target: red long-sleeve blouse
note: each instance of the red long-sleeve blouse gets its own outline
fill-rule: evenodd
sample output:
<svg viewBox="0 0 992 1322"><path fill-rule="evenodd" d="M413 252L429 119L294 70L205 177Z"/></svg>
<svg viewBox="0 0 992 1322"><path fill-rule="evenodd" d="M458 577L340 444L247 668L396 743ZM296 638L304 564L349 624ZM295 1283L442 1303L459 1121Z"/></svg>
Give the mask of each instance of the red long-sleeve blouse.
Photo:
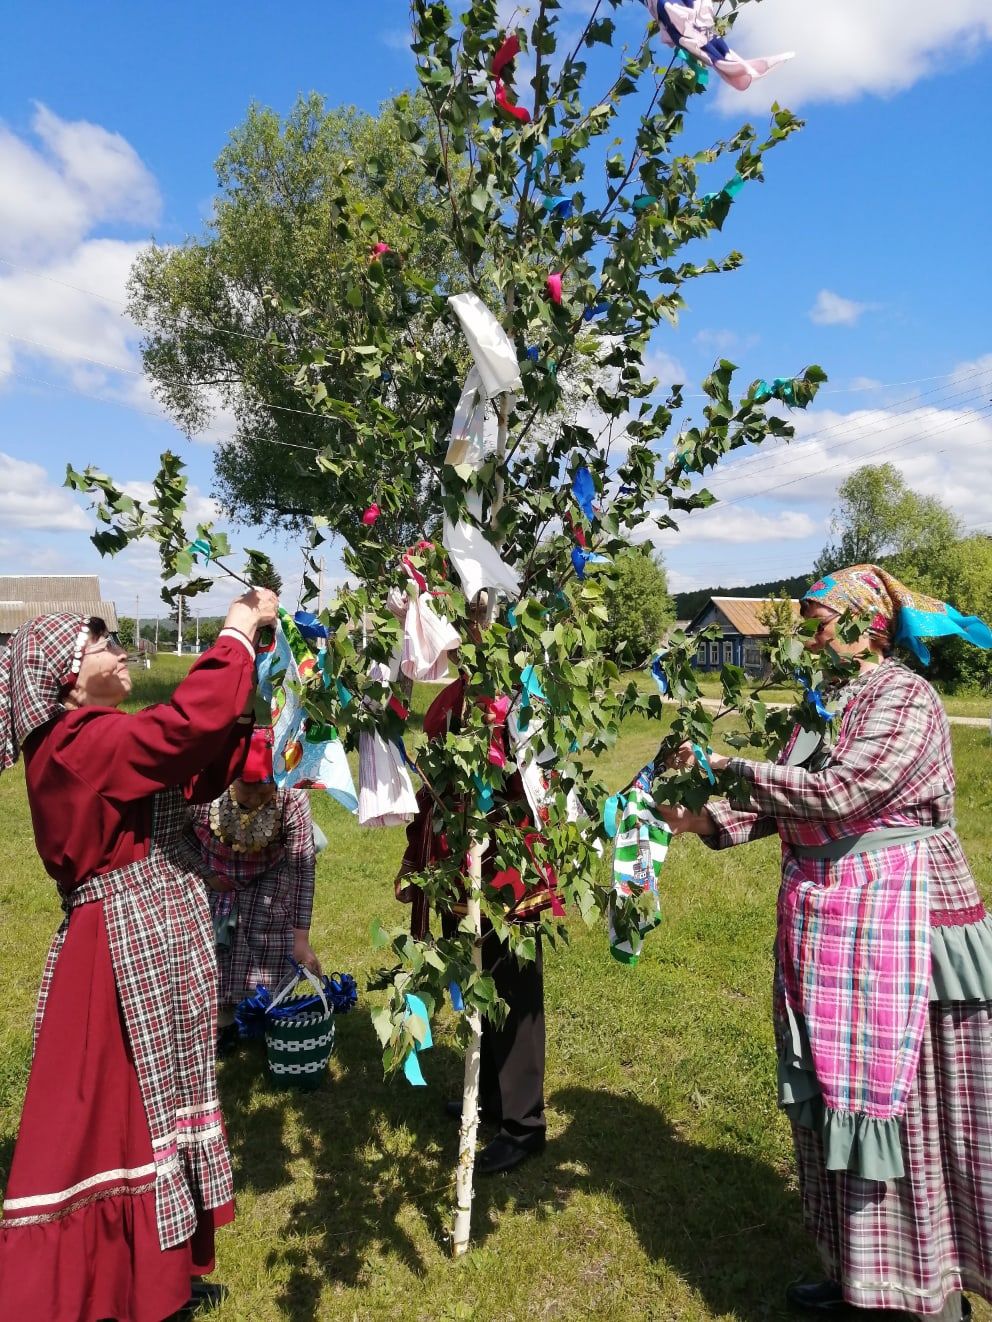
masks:
<svg viewBox="0 0 992 1322"><path fill-rule="evenodd" d="M253 724L239 722L255 680L250 649L239 638L222 637L196 661L169 701L130 715L109 707L89 706L68 711L30 737L23 748L27 788L38 852L47 871L66 892L93 876L147 857L155 792L180 785L192 803L215 799L241 772Z"/></svg>

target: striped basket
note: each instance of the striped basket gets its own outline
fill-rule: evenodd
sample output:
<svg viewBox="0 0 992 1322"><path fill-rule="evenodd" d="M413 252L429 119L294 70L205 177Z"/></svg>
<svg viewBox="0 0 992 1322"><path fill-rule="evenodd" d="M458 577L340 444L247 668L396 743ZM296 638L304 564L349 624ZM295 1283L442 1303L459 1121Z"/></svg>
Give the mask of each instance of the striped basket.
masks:
<svg viewBox="0 0 992 1322"><path fill-rule="evenodd" d="M334 1048L335 1028L332 1010L328 1004L321 982L302 966L273 1000L266 1015L265 1034L268 1068L273 1080L281 1086L311 1091L320 1085ZM321 1002L315 1007L313 995L308 991L301 995L295 992L302 978L310 983ZM294 1000L307 1007L293 1013Z"/></svg>

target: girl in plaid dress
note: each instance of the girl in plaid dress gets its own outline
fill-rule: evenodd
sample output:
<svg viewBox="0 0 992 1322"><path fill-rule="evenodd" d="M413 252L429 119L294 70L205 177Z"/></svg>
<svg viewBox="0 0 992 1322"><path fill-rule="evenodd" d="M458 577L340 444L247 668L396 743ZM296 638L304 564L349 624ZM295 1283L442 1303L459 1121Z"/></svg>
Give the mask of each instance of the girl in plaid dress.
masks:
<svg viewBox="0 0 992 1322"><path fill-rule="evenodd" d="M953 828L954 777L948 719L933 688L890 656L894 644L904 644L925 664L930 657L921 639L956 634L982 647L992 647L992 633L981 621L908 590L884 571L871 565L842 570L811 587L802 609L818 626L809 650L829 649L856 660L859 674L841 691L832 722L833 739L815 748L798 728L776 764L713 755L711 765L745 787L747 796L711 801L701 813L658 805L673 830L697 832L711 848L721 849L777 833L782 841L774 1003L780 1103L792 1124L806 1222L819 1247L829 1279L788 1290L790 1303L821 1313L856 1308L902 1310L916 1317L957 1322L972 1315L964 1290L992 1299L992 927ZM845 645L835 635L838 617L847 610L871 622L867 636ZM675 760L684 767L695 764L690 745Z"/></svg>
<svg viewBox="0 0 992 1322"><path fill-rule="evenodd" d="M0 658L0 772L22 756L38 852L57 885L66 917L51 947L39 998L34 1055L0 1223L0 1317L44 1322L162 1322L192 1301L216 1298L219 1288L197 1280L213 1268L213 1230L233 1217L231 1165L218 1104L214 1063L215 975L211 926L196 855L185 838L185 799L212 799L236 777L244 760L253 719L255 633L276 618L276 596L260 589L236 600L217 643L201 656L169 701L130 715L116 710L131 690L125 653L100 622L66 614L43 616L18 629Z"/></svg>
<svg viewBox="0 0 992 1322"><path fill-rule="evenodd" d="M223 1026L233 1026L233 1009L261 983L273 992L291 974L290 958L319 974L321 966L309 942L315 879L314 828L306 790L277 788L273 781L272 730L255 730L248 757L238 780L213 803L191 806L191 828L207 874L208 896L217 946L219 1019ZM229 1039L222 1026L220 1042L225 1045Z"/></svg>

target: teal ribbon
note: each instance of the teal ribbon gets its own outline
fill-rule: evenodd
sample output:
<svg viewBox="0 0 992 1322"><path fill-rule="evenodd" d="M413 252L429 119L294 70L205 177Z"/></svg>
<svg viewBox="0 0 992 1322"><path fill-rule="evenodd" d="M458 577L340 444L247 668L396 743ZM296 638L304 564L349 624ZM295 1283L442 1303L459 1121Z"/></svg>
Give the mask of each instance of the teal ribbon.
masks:
<svg viewBox="0 0 992 1322"><path fill-rule="evenodd" d="M336 684L338 697L343 708L347 708L353 700L353 696L340 679L337 679Z"/></svg>
<svg viewBox="0 0 992 1322"><path fill-rule="evenodd" d="M204 565L209 565L212 552L212 548L210 542L205 539L199 538L192 542L187 549L191 554L204 556Z"/></svg>
<svg viewBox="0 0 992 1322"><path fill-rule="evenodd" d="M754 396L755 403L764 403L769 399L774 398L791 406L796 403L795 390L795 382L793 378L775 378L771 386L764 380L759 380Z"/></svg>
<svg viewBox="0 0 992 1322"><path fill-rule="evenodd" d="M632 206L635 211L642 211L659 200L657 196L649 194L643 194L633 199Z"/></svg>
<svg viewBox="0 0 992 1322"><path fill-rule="evenodd" d="M716 778L709 761L707 754L698 743L692 743L691 746L693 754L698 764L706 774L712 786L716 784Z"/></svg>
<svg viewBox="0 0 992 1322"><path fill-rule="evenodd" d="M618 827L618 817L626 801L625 797L621 792L611 796L605 801L603 811L603 822L604 830L608 838L612 839L616 838Z"/></svg>
<svg viewBox="0 0 992 1322"><path fill-rule="evenodd" d="M689 52L678 46L676 55L689 66L695 74L696 86L701 89L705 89L709 82L709 70L703 65Z"/></svg>
<svg viewBox="0 0 992 1322"><path fill-rule="evenodd" d="M492 787L477 774L473 774L472 780L477 792L476 797L476 805L479 812L486 815L494 809L495 805L494 793Z"/></svg>
<svg viewBox="0 0 992 1322"><path fill-rule="evenodd" d="M419 1060L420 1053L431 1048L433 1044L429 1017L426 1006L420 997L408 992L405 996L406 1019L416 1016L422 1019L426 1030L422 1042L415 1039L413 1049L407 1056L404 1062L404 1073L410 1085L421 1087L426 1085Z"/></svg>

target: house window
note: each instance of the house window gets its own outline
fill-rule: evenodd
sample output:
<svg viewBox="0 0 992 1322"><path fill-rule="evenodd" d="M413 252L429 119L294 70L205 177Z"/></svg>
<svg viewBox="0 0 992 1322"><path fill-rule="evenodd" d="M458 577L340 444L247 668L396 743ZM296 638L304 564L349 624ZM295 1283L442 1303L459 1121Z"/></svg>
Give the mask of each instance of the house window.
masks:
<svg viewBox="0 0 992 1322"><path fill-rule="evenodd" d="M723 660L724 664L733 664L734 646L731 641L724 641L723 646Z"/></svg>
<svg viewBox="0 0 992 1322"><path fill-rule="evenodd" d="M710 642L710 665L719 665L720 659L720 653L719 644L716 642Z"/></svg>
<svg viewBox="0 0 992 1322"><path fill-rule="evenodd" d="M697 664L701 666L705 666L707 658L707 648L705 643L701 643L698 648L697 657Z"/></svg>
<svg viewBox="0 0 992 1322"><path fill-rule="evenodd" d="M749 640L745 645L744 659L745 667L751 669L760 669L762 664L761 652L758 644Z"/></svg>

